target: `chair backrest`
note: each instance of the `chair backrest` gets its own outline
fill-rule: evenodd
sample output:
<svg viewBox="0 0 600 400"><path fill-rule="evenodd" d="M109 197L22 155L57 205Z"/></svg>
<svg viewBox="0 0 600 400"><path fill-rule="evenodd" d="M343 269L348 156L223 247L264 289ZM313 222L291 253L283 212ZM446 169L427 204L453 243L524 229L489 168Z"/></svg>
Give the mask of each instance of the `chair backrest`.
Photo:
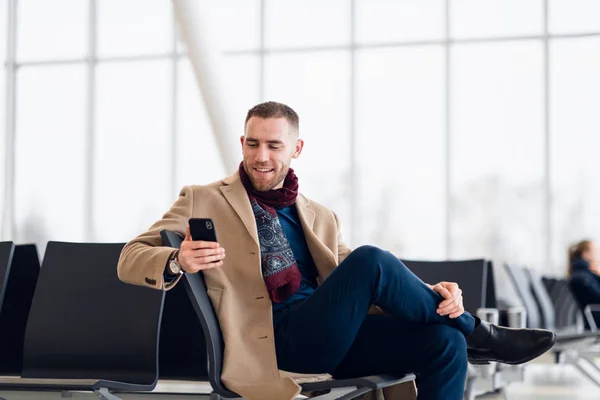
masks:
<svg viewBox="0 0 600 400"><path fill-rule="evenodd" d="M584 327L584 319L582 315L579 311L579 308L566 279L562 279L550 277L543 277L542 280L545 287L547 288L554 306L555 312L555 323L557 329L578 329Z"/></svg>
<svg viewBox="0 0 600 400"><path fill-rule="evenodd" d="M485 307L488 308L498 308L498 303L496 295L496 283L494 269L492 260L486 260L487 280L486 296Z"/></svg>
<svg viewBox="0 0 600 400"><path fill-rule="evenodd" d="M401 260L406 266L422 280L429 284L435 284L441 281L451 281L457 283L463 292L463 302L465 310L475 315L478 309L487 307L490 300L488 298L488 265L484 259L475 259L473 260L447 261L427 261Z"/></svg>
<svg viewBox="0 0 600 400"><path fill-rule="evenodd" d="M209 381L214 391L218 394L225 397L239 397L238 395L228 390L221 380L221 376L223 361L224 344L219 323L208 294L202 273L192 274L186 274L181 279L188 294L197 316L200 320L204 333L206 347L208 355L208 371ZM183 238L180 234L166 230L162 230L161 235L164 245L175 248L180 248Z"/></svg>
<svg viewBox="0 0 600 400"><path fill-rule="evenodd" d="M31 305L40 269L40 265L36 244L14 246L14 252L5 283L4 301L0 300L0 375L21 375L22 371L24 336Z"/></svg>
<svg viewBox="0 0 600 400"><path fill-rule="evenodd" d="M208 380L208 361L204 335L201 323L191 302L184 285L178 285L166 292L161 325L159 353L159 379L197 380L202 381ZM185 346L179 345L185 342Z"/></svg>
<svg viewBox="0 0 600 400"><path fill-rule="evenodd" d="M527 313L527 328L541 328L542 324L540 312L536 301L531 291L530 287L529 280L522 268L509 264L505 264L505 268L510 279Z"/></svg>
<svg viewBox="0 0 600 400"><path fill-rule="evenodd" d="M542 282L541 276L534 270L530 268L524 268L524 272L529 281L531 291L540 312L542 327L549 330L556 330L555 311L550 295Z"/></svg>
<svg viewBox="0 0 600 400"><path fill-rule="evenodd" d="M48 242L35 292L26 331L24 347L23 378L100 379L143 385L153 385L158 379L158 346L164 291L126 284L119 280L117 274L117 264L123 244L107 244Z"/></svg>
<svg viewBox="0 0 600 400"><path fill-rule="evenodd" d="M10 272L11 264L14 252L14 246L13 242L6 241L4 242L0 242L0 311L2 308L3 301L9 274Z"/></svg>

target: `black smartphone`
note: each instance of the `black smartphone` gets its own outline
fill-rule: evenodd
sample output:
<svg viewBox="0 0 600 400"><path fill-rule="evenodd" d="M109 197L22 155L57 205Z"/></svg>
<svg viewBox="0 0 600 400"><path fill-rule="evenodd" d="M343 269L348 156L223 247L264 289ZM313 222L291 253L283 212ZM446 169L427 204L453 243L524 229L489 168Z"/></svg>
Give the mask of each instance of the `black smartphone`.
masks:
<svg viewBox="0 0 600 400"><path fill-rule="evenodd" d="M193 241L199 241L197 240L212 242L217 242L216 232L214 222L209 218L190 218L189 221L190 233Z"/></svg>

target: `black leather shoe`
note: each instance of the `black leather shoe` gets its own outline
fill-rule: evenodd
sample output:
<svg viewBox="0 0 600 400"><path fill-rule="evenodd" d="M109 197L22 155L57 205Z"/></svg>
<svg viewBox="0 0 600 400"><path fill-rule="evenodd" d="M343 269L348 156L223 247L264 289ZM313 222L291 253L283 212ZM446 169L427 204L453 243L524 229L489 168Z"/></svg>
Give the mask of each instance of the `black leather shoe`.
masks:
<svg viewBox="0 0 600 400"><path fill-rule="evenodd" d="M489 362L498 362L506 364L517 365L533 360L546 352L553 347L556 341L556 335L551 331L539 329L515 329L498 326L481 321L472 334L467 337L467 350L469 362L473 364L489 364Z"/></svg>

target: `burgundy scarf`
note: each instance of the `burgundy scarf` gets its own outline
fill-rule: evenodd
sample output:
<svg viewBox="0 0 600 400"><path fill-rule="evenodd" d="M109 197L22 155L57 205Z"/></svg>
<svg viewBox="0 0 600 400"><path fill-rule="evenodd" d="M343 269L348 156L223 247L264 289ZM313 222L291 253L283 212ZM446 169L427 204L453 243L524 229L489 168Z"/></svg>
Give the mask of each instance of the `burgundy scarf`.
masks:
<svg viewBox="0 0 600 400"><path fill-rule="evenodd" d="M299 289L302 277L291 248L279 221L276 210L287 207L295 203L298 192L298 180L293 170L290 167L282 188L268 191L256 191L253 186L244 168L242 163L239 168L239 175L249 197L257 225L261 254L261 265L263 277L271 300L277 303L282 303Z"/></svg>

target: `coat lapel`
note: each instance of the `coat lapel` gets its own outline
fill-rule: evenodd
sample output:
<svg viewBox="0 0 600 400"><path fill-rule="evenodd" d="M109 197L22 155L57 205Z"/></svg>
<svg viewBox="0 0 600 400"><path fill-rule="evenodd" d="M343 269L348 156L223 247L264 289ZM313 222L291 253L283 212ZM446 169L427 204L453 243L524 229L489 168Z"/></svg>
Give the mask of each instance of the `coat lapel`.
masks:
<svg viewBox="0 0 600 400"><path fill-rule="evenodd" d="M296 202L296 205L299 217L305 236L309 250L318 268L320 275L327 276L331 268L337 267L337 258L333 253L318 237L314 232L314 225L316 216L315 211L310 207L310 203L304 196L299 195ZM220 189L226 199L238 215L256 244L260 247L256 222L247 193L239 177L238 172L222 181L224 184Z"/></svg>
<svg viewBox="0 0 600 400"><path fill-rule="evenodd" d="M319 275L323 277L329 275L332 269L337 266L337 258L333 253L318 237L314 232L315 213L310 206L310 202L304 196L299 195L296 202L296 206L301 224L303 228L308 247L319 272Z"/></svg>
<svg viewBox="0 0 600 400"><path fill-rule="evenodd" d="M247 193L239 177L237 171L235 174L227 178L223 182L225 185L220 188L224 196L231 206L236 212L240 218L256 244L260 246L256 222Z"/></svg>

